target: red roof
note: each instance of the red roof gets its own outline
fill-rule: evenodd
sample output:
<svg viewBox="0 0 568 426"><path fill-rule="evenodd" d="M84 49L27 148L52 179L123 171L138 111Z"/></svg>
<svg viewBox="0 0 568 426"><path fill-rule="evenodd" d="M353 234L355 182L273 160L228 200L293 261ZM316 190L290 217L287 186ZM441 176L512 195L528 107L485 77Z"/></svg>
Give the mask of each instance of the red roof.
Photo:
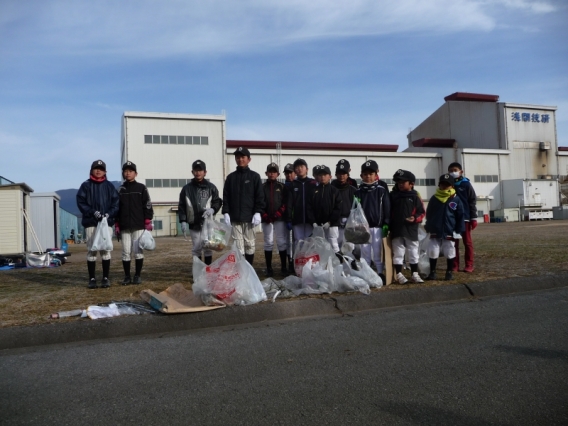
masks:
<svg viewBox="0 0 568 426"><path fill-rule="evenodd" d="M500 99L498 95L482 94L462 92L456 92L444 98L445 101L463 101L484 102L496 102Z"/></svg>
<svg viewBox="0 0 568 426"><path fill-rule="evenodd" d="M280 143L282 149L291 150L306 150L337 151L341 150L358 151L389 152L397 152L399 145L389 144L373 144L351 143L338 143L316 142L301 142L279 141L262 141L240 140L226 140L227 148L237 148L241 146L251 149L276 149L276 144Z"/></svg>
<svg viewBox="0 0 568 426"><path fill-rule="evenodd" d="M558 149L558 151L568 151L568 146L564 147L566 146L559 146Z"/></svg>
<svg viewBox="0 0 568 426"><path fill-rule="evenodd" d="M455 139L428 138L422 138L412 142L413 147L427 147L446 148L452 148L455 142Z"/></svg>

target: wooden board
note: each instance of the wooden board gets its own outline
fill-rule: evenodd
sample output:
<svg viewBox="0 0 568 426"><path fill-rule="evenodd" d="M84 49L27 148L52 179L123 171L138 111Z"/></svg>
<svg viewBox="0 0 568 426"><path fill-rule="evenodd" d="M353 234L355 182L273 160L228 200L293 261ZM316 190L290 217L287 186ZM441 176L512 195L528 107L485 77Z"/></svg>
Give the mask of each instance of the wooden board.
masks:
<svg viewBox="0 0 568 426"><path fill-rule="evenodd" d="M383 243L383 249L382 253L384 266L385 270L384 274L386 278L385 286L391 284L394 280L394 271L392 259L392 241L390 236L386 236L388 237L382 239Z"/></svg>

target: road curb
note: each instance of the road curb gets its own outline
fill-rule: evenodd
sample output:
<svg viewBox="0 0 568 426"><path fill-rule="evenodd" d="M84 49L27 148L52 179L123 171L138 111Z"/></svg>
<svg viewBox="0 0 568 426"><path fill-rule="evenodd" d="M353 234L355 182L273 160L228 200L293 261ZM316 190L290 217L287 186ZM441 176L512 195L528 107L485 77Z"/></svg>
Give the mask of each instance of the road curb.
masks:
<svg viewBox="0 0 568 426"><path fill-rule="evenodd" d="M486 297L563 287L568 286L568 274L533 277L520 277L484 282L431 287L424 287L401 289L385 289L366 295L360 294L351 294L327 295L302 299L282 300L275 303L265 303L247 306L228 307L216 310L186 314L164 315L144 315L95 320L77 320L72 322L56 323L33 326L15 327L0 329L0 350L95 340L176 332L218 327L287 319L336 315L361 311L420 304L463 300L469 298Z"/></svg>

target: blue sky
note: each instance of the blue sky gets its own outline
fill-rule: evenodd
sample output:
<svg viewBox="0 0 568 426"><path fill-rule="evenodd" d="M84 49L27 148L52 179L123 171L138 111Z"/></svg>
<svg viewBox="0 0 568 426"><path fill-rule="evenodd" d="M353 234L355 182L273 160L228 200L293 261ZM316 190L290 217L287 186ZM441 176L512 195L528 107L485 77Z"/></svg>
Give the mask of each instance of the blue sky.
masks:
<svg viewBox="0 0 568 426"><path fill-rule="evenodd" d="M120 180L120 121L123 111L140 111L214 114L227 113L227 138L238 139L345 142L397 144L405 150L407 130L416 126L442 104L444 97L457 91L496 94L503 101L557 106L557 128L559 145L568 145L568 2L560 0L401 0L393 1L373 0L258 0L222 1L164 0L158 1L2 0L0 8L0 175L14 181L25 182L38 192L77 187L87 177L91 161L101 158L107 162L111 180Z"/></svg>

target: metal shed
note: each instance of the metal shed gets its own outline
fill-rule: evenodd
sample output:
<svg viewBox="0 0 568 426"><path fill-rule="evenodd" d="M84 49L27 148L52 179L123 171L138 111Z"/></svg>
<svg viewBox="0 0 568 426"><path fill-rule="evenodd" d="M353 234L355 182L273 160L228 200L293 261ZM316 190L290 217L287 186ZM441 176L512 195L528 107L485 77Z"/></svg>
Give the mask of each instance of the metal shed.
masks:
<svg viewBox="0 0 568 426"><path fill-rule="evenodd" d="M39 251L44 251L48 248L60 247L61 239L59 228L59 208L60 196L54 192L47 193L37 193L31 195L31 213L30 218L41 247L38 247L34 238L30 242L32 252Z"/></svg>
<svg viewBox="0 0 568 426"><path fill-rule="evenodd" d="M30 250L28 228L24 219L23 209L29 212L30 208L30 195L34 190L24 183L12 183L14 184L0 185L0 216L3 220L0 220L0 254L5 255L18 255L26 252Z"/></svg>

